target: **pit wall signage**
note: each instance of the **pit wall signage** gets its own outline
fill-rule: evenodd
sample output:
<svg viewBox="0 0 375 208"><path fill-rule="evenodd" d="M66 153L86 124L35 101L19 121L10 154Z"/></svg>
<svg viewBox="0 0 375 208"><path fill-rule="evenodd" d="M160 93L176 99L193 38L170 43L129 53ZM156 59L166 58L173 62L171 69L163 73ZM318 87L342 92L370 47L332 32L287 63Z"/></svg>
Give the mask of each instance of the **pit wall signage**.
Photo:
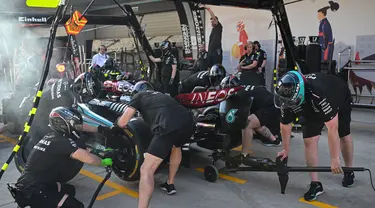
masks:
<svg viewBox="0 0 375 208"><path fill-rule="evenodd" d="M188 60L192 60L197 57L198 53L197 49L199 44L204 44L205 42L204 24L203 21L201 11L195 3L189 3L180 1L182 0L178 0L174 2L179 16L182 34L183 44L183 54L184 58Z"/></svg>

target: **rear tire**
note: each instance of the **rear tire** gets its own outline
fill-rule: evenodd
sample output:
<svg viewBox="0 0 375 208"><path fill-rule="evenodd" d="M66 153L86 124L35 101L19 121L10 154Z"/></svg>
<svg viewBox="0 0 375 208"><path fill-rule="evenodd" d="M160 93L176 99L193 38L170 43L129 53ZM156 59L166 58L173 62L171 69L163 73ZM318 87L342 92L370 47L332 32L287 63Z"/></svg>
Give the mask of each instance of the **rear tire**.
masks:
<svg viewBox="0 0 375 208"><path fill-rule="evenodd" d="M30 136L26 136L26 137L18 152L16 153L15 158L15 162L17 170L22 174L24 171L26 165L27 159L33 147L38 141L36 141L32 140ZM60 173L59 182L64 183L68 182L69 181L75 177L79 172L83 166L83 163L77 161L74 165L69 167L65 171Z"/></svg>

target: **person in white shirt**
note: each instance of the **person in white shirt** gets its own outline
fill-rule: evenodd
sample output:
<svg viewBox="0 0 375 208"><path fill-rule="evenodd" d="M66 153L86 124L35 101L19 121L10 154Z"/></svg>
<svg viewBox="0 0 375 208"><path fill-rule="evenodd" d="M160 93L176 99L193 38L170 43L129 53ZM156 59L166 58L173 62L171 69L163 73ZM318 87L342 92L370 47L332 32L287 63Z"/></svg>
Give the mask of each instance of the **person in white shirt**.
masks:
<svg viewBox="0 0 375 208"><path fill-rule="evenodd" d="M92 60L91 67L94 67L98 65L98 66L102 67L106 61L109 57L106 53L107 49L104 45L101 45L99 49L99 53L93 56Z"/></svg>

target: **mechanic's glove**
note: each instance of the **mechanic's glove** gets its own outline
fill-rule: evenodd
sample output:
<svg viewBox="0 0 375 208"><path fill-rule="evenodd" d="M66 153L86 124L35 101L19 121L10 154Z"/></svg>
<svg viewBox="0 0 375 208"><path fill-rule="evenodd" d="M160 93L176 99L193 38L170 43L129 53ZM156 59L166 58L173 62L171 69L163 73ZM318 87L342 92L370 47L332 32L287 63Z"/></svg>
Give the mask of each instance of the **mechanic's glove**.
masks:
<svg viewBox="0 0 375 208"><path fill-rule="evenodd" d="M99 124L98 129L98 133L104 135L102 136L110 137L116 135L121 134L125 131L124 130L117 126L110 127L100 126Z"/></svg>
<svg viewBox="0 0 375 208"><path fill-rule="evenodd" d="M103 159L108 158L114 159L116 154L116 152L111 148L107 148L106 150L105 148L103 155L102 153L102 157Z"/></svg>
<svg viewBox="0 0 375 208"><path fill-rule="evenodd" d="M98 133L103 135L104 136L108 136L108 135L112 136L111 128L109 127L107 127L99 125L97 128L98 128Z"/></svg>
<svg viewBox="0 0 375 208"><path fill-rule="evenodd" d="M173 85L174 81L174 78L171 78L169 82L169 85Z"/></svg>
<svg viewBox="0 0 375 208"><path fill-rule="evenodd" d="M112 166L113 162L111 158L106 158L101 160L101 165L105 167L108 166Z"/></svg>

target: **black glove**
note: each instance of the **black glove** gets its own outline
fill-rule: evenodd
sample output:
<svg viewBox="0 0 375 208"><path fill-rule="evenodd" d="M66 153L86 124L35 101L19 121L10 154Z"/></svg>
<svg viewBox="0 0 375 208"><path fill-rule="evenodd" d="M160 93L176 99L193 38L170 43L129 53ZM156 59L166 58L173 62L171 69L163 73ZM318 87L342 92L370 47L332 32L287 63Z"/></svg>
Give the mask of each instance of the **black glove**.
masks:
<svg viewBox="0 0 375 208"><path fill-rule="evenodd" d="M109 127L102 126L98 126L98 133L101 134L106 137L112 137L112 136L120 134L124 132L124 130L117 126Z"/></svg>
<svg viewBox="0 0 375 208"><path fill-rule="evenodd" d="M174 81L174 78L171 78L169 82L169 85L173 85Z"/></svg>
<svg viewBox="0 0 375 208"><path fill-rule="evenodd" d="M116 158L118 153L118 151L116 150L110 149L112 148L108 148L106 149L105 149L101 156L103 159L108 158L112 159L112 160Z"/></svg>

